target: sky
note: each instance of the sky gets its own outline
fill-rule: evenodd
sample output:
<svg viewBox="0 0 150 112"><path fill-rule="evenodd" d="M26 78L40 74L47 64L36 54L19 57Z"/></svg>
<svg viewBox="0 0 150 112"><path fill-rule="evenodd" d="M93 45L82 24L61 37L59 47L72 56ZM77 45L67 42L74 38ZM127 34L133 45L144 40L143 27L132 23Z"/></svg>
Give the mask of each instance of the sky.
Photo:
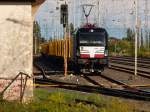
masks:
<svg viewBox="0 0 150 112"><path fill-rule="evenodd" d="M90 15L89 20L92 23L96 22L98 23L100 27L102 27L106 28L109 34L109 36L114 37L121 38L126 36L126 32L127 28L129 28L134 29L135 25L135 7L134 0L68 0L69 8L69 23L73 23L76 28L81 26L80 25L85 22L84 15L83 17L82 5L85 4L89 4L94 5ZM61 24L60 23L60 11L55 8L58 7L63 3L58 0L47 0L40 8L38 11L36 15L36 19L34 19L40 23L42 36L48 39L56 37L63 37L63 29ZM145 9L145 0L139 0L139 9L138 14L139 18L141 21L141 28L144 28L145 20L145 13L144 15ZM148 8L148 28L150 25L150 12ZM148 1L147 5L150 9L150 0L146 0ZM89 8L90 7L86 7L86 11L88 12ZM99 1L99 8L98 5L98 1Z"/></svg>

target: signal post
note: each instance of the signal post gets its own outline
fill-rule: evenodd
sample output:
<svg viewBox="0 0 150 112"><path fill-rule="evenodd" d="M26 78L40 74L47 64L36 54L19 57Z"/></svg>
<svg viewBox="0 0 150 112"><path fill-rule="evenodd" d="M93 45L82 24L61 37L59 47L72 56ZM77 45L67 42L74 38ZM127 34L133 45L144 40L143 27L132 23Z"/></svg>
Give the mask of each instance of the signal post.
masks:
<svg viewBox="0 0 150 112"><path fill-rule="evenodd" d="M60 10L60 17L61 21L60 19L61 24L63 24L64 34L64 74L66 78L67 74L67 67L68 69L67 60L67 33L68 19L68 6L65 2L65 4L62 4Z"/></svg>

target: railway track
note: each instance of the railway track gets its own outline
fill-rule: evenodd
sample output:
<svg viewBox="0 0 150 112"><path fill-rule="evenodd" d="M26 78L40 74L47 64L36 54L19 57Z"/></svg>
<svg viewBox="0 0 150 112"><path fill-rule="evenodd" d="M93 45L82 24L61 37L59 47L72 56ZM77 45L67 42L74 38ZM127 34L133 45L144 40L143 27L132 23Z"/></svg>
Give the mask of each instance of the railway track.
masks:
<svg viewBox="0 0 150 112"><path fill-rule="evenodd" d="M134 59L130 57L111 57L110 60L110 67L108 68L113 69L126 72L133 74L134 74ZM137 72L139 73L136 73L140 76L150 79L150 59L148 58L146 59L138 58L138 68Z"/></svg>
<svg viewBox="0 0 150 112"><path fill-rule="evenodd" d="M134 66L134 61L135 61L133 57L110 57L110 61L111 63L115 63L129 65ZM150 68L150 59L149 58L143 59L145 58L139 58L137 59L138 65L138 67L145 68Z"/></svg>
<svg viewBox="0 0 150 112"><path fill-rule="evenodd" d="M35 86L38 87L43 87L50 88L52 87L57 88L61 88L69 90L73 90L82 92L93 93L108 95L112 96L128 98L133 99L139 100L143 100L150 101L150 93L145 91L140 90L134 87L131 87L124 83L113 79L102 74L103 75L94 75L96 76L90 75L83 75L83 76L88 82L94 84L91 86L87 85L83 85L71 83L68 83L55 80L49 78L49 75L52 75L47 73L51 71L46 71L40 66L35 64L38 70L39 69L41 72L41 78L35 78ZM104 81L105 83L105 84L102 82L100 81ZM107 86L105 85L107 82ZM62 72L61 70L60 72Z"/></svg>
<svg viewBox="0 0 150 112"><path fill-rule="evenodd" d="M39 85L36 86L41 87L48 88L50 87L61 88L69 90L73 90L82 92L91 93L102 94L112 96L127 98L132 99L139 100L150 101L150 94L147 92L140 92L125 90L114 89L110 88L106 88L101 86L102 87L98 86L91 86L83 85L73 84L67 83L57 82L52 80L38 79L34 82Z"/></svg>
<svg viewBox="0 0 150 112"><path fill-rule="evenodd" d="M111 59L120 59L129 60L133 60L134 58L135 57L123 56L110 56ZM149 62L150 62L150 58L139 58L138 56L137 60L140 61L141 61L144 62L142 61Z"/></svg>
<svg viewBox="0 0 150 112"><path fill-rule="evenodd" d="M122 84L121 84L115 80L110 79L112 78L105 77L105 76L101 74L102 75L85 75L87 74L83 75L83 76L87 81L91 83L95 86L97 86L105 88L110 88L123 89L123 88Z"/></svg>

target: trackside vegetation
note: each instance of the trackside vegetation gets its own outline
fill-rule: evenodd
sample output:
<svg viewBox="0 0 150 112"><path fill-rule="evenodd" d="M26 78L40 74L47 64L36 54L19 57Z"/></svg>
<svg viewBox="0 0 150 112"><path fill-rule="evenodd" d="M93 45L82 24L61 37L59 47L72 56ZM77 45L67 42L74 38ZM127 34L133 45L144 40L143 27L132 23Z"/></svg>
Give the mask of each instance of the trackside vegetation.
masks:
<svg viewBox="0 0 150 112"><path fill-rule="evenodd" d="M122 38L123 39L118 39L114 37L110 37L109 40L109 54L112 56L134 56L135 48L135 33L132 29L128 28L126 34L127 32L127 36ZM139 57L146 57L150 58L150 43L148 44L149 43L145 43L144 38L142 33L141 36L142 37L138 36L138 58ZM139 39L141 40L140 42Z"/></svg>
<svg viewBox="0 0 150 112"><path fill-rule="evenodd" d="M91 94L68 92L64 92L63 90L59 90L54 92L49 92L46 90L38 89L34 91L34 97L33 101L29 102L30 103L23 104L15 102L0 101L0 112L139 112L135 110L134 110L133 106L129 104L124 103L120 100L115 98L106 97L105 99L102 95L95 94Z"/></svg>

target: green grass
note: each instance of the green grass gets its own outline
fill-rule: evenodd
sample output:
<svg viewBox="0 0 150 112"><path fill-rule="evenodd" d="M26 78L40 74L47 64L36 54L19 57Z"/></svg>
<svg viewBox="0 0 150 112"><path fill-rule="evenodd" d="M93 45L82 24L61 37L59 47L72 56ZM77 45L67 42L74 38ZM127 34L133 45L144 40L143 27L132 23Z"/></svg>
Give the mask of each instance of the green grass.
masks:
<svg viewBox="0 0 150 112"><path fill-rule="evenodd" d="M22 104L15 102L5 102L7 101L0 102L0 112L134 112L131 106L131 105L126 104L117 99L111 98L104 98L100 95L94 94L88 94L82 93L84 94L79 93L69 92L65 92L62 90L57 90L57 91L52 93L45 91L47 90L36 89L34 93L35 95L34 100L27 104ZM77 101L78 99L78 103Z"/></svg>

